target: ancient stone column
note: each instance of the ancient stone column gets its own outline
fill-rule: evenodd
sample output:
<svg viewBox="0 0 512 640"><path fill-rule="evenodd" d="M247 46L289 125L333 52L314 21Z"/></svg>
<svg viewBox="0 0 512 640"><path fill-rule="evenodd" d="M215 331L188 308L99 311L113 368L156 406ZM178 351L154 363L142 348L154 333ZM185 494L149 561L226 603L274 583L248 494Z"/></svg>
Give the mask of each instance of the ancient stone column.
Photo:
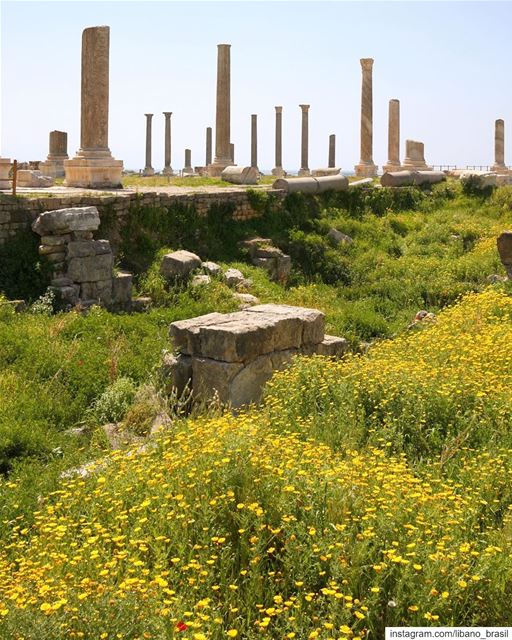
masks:
<svg viewBox="0 0 512 640"><path fill-rule="evenodd" d="M185 149L185 165L183 171L184 176L186 174L191 175L189 174L194 174L194 170L191 165L191 150L189 149Z"/></svg>
<svg viewBox="0 0 512 640"><path fill-rule="evenodd" d="M235 163L235 147L234 143L230 143L230 165L234 165Z"/></svg>
<svg viewBox="0 0 512 640"><path fill-rule="evenodd" d="M361 156L360 163L355 166L356 175L364 177L373 177L377 175L377 168L373 161L373 106L372 75L373 59L369 58L364 58L360 60L362 71L361 113L361 130L360 134Z"/></svg>
<svg viewBox="0 0 512 640"><path fill-rule="evenodd" d="M335 166L335 155L336 139L335 134L331 134L329 137L329 144L328 167L330 168L334 168Z"/></svg>
<svg viewBox="0 0 512 640"><path fill-rule="evenodd" d="M67 147L67 133L65 132L55 130L50 132L49 137L49 153L46 161L39 163L39 169L45 176L56 177L61 177L65 175L64 164L64 160L68 160Z"/></svg>
<svg viewBox="0 0 512 640"><path fill-rule="evenodd" d="M401 166L401 170L412 170L421 171L432 170L432 167L427 165L424 156L424 143L412 140L406 140L406 152L404 160Z"/></svg>
<svg viewBox="0 0 512 640"><path fill-rule="evenodd" d="M285 173L282 166L282 112L283 106L275 106L275 166L272 171L272 175L279 177L283 177Z"/></svg>
<svg viewBox="0 0 512 640"><path fill-rule="evenodd" d="M220 44L218 47L217 70L216 122L215 143L215 156L213 164L210 165L208 172L210 176L219 176L223 169L232 163L230 152L230 44Z"/></svg>
<svg viewBox="0 0 512 640"><path fill-rule="evenodd" d="M208 167L212 162L212 128L207 126L206 131L206 161L205 166Z"/></svg>
<svg viewBox="0 0 512 640"><path fill-rule="evenodd" d="M300 176L310 176L310 173L308 165L308 138L309 134L308 119L308 112L310 105L303 105L299 105L302 111L302 120L301 143L301 167L298 174Z"/></svg>
<svg viewBox="0 0 512 640"><path fill-rule="evenodd" d="M494 172L502 173L508 169L505 164L504 149L504 119L497 119L495 122L495 160L494 164L491 168Z"/></svg>
<svg viewBox="0 0 512 640"><path fill-rule="evenodd" d="M164 176L165 175L171 176L174 175L171 165L171 120L172 112L163 112L165 119L164 146L164 168L162 172Z"/></svg>
<svg viewBox="0 0 512 640"><path fill-rule="evenodd" d="M82 35L81 105L81 139L80 148L74 158L64 161L65 175L65 185L72 186L99 188L121 186L122 161L114 160L108 147L109 72L109 38L110 28L105 26L85 28Z"/></svg>
<svg viewBox="0 0 512 640"><path fill-rule="evenodd" d="M382 167L385 172L391 172L400 170L401 166L400 159L400 153L399 149L400 145L400 103L398 99L391 99L389 102L388 129L388 159L387 164Z"/></svg>
<svg viewBox="0 0 512 640"><path fill-rule="evenodd" d="M257 115L252 113L251 118L251 167L258 169L257 162Z"/></svg>
<svg viewBox="0 0 512 640"><path fill-rule="evenodd" d="M151 164L152 146L152 122L153 114L145 114L146 120L146 146L145 163L145 167L143 173L144 176L151 176L155 173L153 168Z"/></svg>

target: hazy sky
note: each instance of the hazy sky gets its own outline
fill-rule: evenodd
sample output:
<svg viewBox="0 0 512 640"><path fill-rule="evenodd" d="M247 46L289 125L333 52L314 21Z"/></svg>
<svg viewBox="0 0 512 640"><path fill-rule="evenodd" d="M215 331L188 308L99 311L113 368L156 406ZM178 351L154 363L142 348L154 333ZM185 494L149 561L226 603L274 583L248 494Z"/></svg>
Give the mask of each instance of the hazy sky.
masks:
<svg viewBox="0 0 512 640"><path fill-rule="evenodd" d="M185 146L192 148L192 164L205 164L205 128L215 123L216 44L231 43L232 133L237 164L247 164L250 158L250 114L258 113L260 169L271 169L274 164L274 105L283 105L283 165L292 170L300 165L300 103L310 103L310 168L326 166L329 134L337 134L337 164L347 171L359 160L360 57L374 57L374 160L379 166L387 161L387 127L388 99L397 97L401 103L401 154L403 158L406 137L425 142L426 161L433 164L489 164L493 162L494 120L504 117L506 129L506 162L512 164L512 83L510 79L512 6L511 2L350 2L290 1L284 2L72 1L0 1L1 30L1 155L20 160L44 159L48 152L48 131L55 129L67 131L70 158L79 146L81 32L87 26L110 25L110 113L109 146L115 158L124 160L125 168L141 169L145 163L145 112L153 112L153 167L159 171L163 165L163 111L172 111L172 167L183 168Z"/></svg>

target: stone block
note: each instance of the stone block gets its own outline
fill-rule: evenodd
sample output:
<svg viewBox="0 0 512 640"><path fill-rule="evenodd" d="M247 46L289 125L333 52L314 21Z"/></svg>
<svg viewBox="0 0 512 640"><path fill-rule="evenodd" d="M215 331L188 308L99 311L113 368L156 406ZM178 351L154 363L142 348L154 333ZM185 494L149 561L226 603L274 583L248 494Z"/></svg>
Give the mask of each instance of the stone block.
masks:
<svg viewBox="0 0 512 640"><path fill-rule="evenodd" d="M88 282L82 282L80 288L80 297L84 300L95 300L104 305L110 305L112 302L112 278L108 279Z"/></svg>
<svg viewBox="0 0 512 640"><path fill-rule="evenodd" d="M78 283L87 282L95 282L108 280L112 279L113 255L111 253L101 255L78 258L71 258L68 262L68 275L73 281Z"/></svg>
<svg viewBox="0 0 512 640"><path fill-rule="evenodd" d="M512 231L504 231L497 239L497 246L501 262L504 266L512 265Z"/></svg>
<svg viewBox="0 0 512 640"><path fill-rule="evenodd" d="M47 260L52 263L57 263L64 262L66 257L66 254L59 247L59 250L48 254L43 254L41 255L45 255L46 260Z"/></svg>
<svg viewBox="0 0 512 640"><path fill-rule="evenodd" d="M202 263L200 258L194 253L184 250L180 250L165 255L162 260L160 267L160 271L166 280L170 282L177 280L187 279L192 271L201 267Z"/></svg>
<svg viewBox="0 0 512 640"><path fill-rule="evenodd" d="M60 209L44 212L39 215L32 225L33 231L39 235L44 236L55 234L66 234L72 231L93 231L98 229L100 225L100 218L96 207L78 207L74 208Z"/></svg>
<svg viewBox="0 0 512 640"><path fill-rule="evenodd" d="M216 312L194 318L173 322L169 328L169 334L174 346L179 352L190 355L196 355L200 354L200 349L199 330L201 326L206 326L217 323L231 314L224 314Z"/></svg>
<svg viewBox="0 0 512 640"><path fill-rule="evenodd" d="M321 168L312 170L311 175L312 173L312 177L322 177L338 175L340 174L341 170L340 168L330 167L326 168Z"/></svg>
<svg viewBox="0 0 512 640"><path fill-rule="evenodd" d="M273 371L272 356L270 355L262 355L242 368L233 378L229 385L227 401L233 408L239 408L260 401L265 383L272 377Z"/></svg>
<svg viewBox="0 0 512 640"><path fill-rule="evenodd" d="M231 384L236 375L242 370L244 364L236 362L223 362L208 358L197 357L192 359L192 369L193 391L195 399L204 401L211 400L216 397L224 404L229 403L231 398Z"/></svg>
<svg viewBox="0 0 512 640"><path fill-rule="evenodd" d="M132 283L133 277L131 273L120 272L112 276L112 304L119 306L125 306L130 304L132 295Z"/></svg>
<svg viewBox="0 0 512 640"><path fill-rule="evenodd" d="M78 241L72 241L67 244L67 253L68 259L77 258L83 258L91 256L96 256L110 254L112 253L109 241L107 240L82 240Z"/></svg>
<svg viewBox="0 0 512 640"><path fill-rule="evenodd" d="M43 244L39 246L38 251L40 255L44 255L48 256L49 254L53 254L57 253L65 255L65 244L53 245L49 245Z"/></svg>
<svg viewBox="0 0 512 640"><path fill-rule="evenodd" d="M349 182L347 177L342 175L336 175L332 176L325 176L316 178L318 185L318 192L321 193L328 191L344 191L348 189Z"/></svg>
<svg viewBox="0 0 512 640"><path fill-rule="evenodd" d="M259 173L258 169L254 167L227 166L221 173L221 179L228 182L235 184L253 185L257 184L259 177Z"/></svg>
<svg viewBox="0 0 512 640"><path fill-rule="evenodd" d="M64 245L71 239L71 235L61 235L55 236L49 235L51 236L41 236L41 244L48 246L60 246Z"/></svg>
<svg viewBox="0 0 512 640"><path fill-rule="evenodd" d="M222 270L221 266L214 262L208 261L202 263L202 267L204 271L208 274L212 276L219 276L222 274Z"/></svg>
<svg viewBox="0 0 512 640"><path fill-rule="evenodd" d="M302 324L302 335L301 344L318 344L323 340L325 332L325 317L323 313L314 309L275 304L262 304L248 309L246 313L256 313L271 314L278 317L298 318Z"/></svg>
<svg viewBox="0 0 512 640"><path fill-rule="evenodd" d="M273 183L272 188L285 191L287 193L291 193L298 192L314 194L318 193L319 188L317 179L310 177L303 177L301 178L280 178Z"/></svg>
<svg viewBox="0 0 512 640"><path fill-rule="evenodd" d="M251 306L259 304L260 302L258 298L251 294L243 293L233 293L234 297L240 301L240 309L244 309Z"/></svg>
<svg viewBox="0 0 512 640"><path fill-rule="evenodd" d="M192 383L192 363L193 359L189 356L181 354L176 355L171 353L165 353L162 365L160 368L160 374L163 379L167 393L175 392L180 398L186 389L191 389Z"/></svg>
<svg viewBox="0 0 512 640"><path fill-rule="evenodd" d="M145 312L151 307L152 301L150 297L140 296L132 299L130 308L132 312L136 312L137 313L141 312Z"/></svg>
<svg viewBox="0 0 512 640"><path fill-rule="evenodd" d="M324 338L316 347L316 353L319 355L333 357L341 357L348 352L348 341L344 338L327 335Z"/></svg>
<svg viewBox="0 0 512 640"><path fill-rule="evenodd" d="M224 278L227 285L231 288L235 288L246 283L246 280L241 271L233 268L228 268L224 274Z"/></svg>
<svg viewBox="0 0 512 640"><path fill-rule="evenodd" d="M211 283L211 278L209 275L203 274L199 274L192 277L191 286L195 288L198 287L202 286L206 286Z"/></svg>
<svg viewBox="0 0 512 640"><path fill-rule="evenodd" d="M41 171L37 170L17 170L17 185L21 188L45 188L53 186L53 177L43 175Z"/></svg>

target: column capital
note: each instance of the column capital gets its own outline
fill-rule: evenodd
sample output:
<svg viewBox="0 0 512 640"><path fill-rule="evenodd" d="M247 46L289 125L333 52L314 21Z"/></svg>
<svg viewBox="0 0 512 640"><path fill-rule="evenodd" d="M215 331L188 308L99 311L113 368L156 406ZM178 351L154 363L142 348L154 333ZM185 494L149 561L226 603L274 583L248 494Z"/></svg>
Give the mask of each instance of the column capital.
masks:
<svg viewBox="0 0 512 640"><path fill-rule="evenodd" d="M400 102L400 100L395 98L389 100L390 103L399 104Z"/></svg>
<svg viewBox="0 0 512 640"><path fill-rule="evenodd" d="M360 59L361 66L363 70L371 70L373 66L374 60L373 58L364 58Z"/></svg>
<svg viewBox="0 0 512 640"><path fill-rule="evenodd" d="M170 118L170 117L172 114L172 112L162 112L163 114L166 118Z"/></svg>
<svg viewBox="0 0 512 640"><path fill-rule="evenodd" d="M147 113L143 115L145 115L145 116L150 118L153 117L154 114L150 113Z"/></svg>
<svg viewBox="0 0 512 640"><path fill-rule="evenodd" d="M276 113L282 113L283 107L281 106L275 106Z"/></svg>
<svg viewBox="0 0 512 640"><path fill-rule="evenodd" d="M310 107L310 105L308 104L300 104L299 106L302 110L304 112L308 111Z"/></svg>
<svg viewBox="0 0 512 640"><path fill-rule="evenodd" d="M230 48L231 46L231 44L227 44L225 43L223 44L217 44L218 48L224 47L226 48Z"/></svg>

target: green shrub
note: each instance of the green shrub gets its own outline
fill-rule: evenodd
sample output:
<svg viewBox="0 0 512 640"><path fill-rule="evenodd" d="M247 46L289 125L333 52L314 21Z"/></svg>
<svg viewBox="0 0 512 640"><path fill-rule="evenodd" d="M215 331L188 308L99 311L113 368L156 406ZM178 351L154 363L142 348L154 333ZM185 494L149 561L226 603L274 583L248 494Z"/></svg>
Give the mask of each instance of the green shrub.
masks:
<svg viewBox="0 0 512 640"><path fill-rule="evenodd" d="M88 413L93 422L97 424L104 424L110 422L119 422L124 416L134 400L136 392L136 387L133 381L129 378L125 377L121 377L107 387L103 393L95 400Z"/></svg>
<svg viewBox="0 0 512 640"><path fill-rule="evenodd" d="M305 276L313 280L318 278L327 284L349 284L351 279L350 268L350 260L331 247L326 238L314 233L307 234L300 230L290 231L288 250L295 267L299 266Z"/></svg>
<svg viewBox="0 0 512 640"><path fill-rule="evenodd" d="M6 295L10 299L23 299L27 301L33 301L44 293L50 283L51 271L51 264L38 253L39 240L37 236L26 231L21 231L11 239L0 249L0 292Z"/></svg>

